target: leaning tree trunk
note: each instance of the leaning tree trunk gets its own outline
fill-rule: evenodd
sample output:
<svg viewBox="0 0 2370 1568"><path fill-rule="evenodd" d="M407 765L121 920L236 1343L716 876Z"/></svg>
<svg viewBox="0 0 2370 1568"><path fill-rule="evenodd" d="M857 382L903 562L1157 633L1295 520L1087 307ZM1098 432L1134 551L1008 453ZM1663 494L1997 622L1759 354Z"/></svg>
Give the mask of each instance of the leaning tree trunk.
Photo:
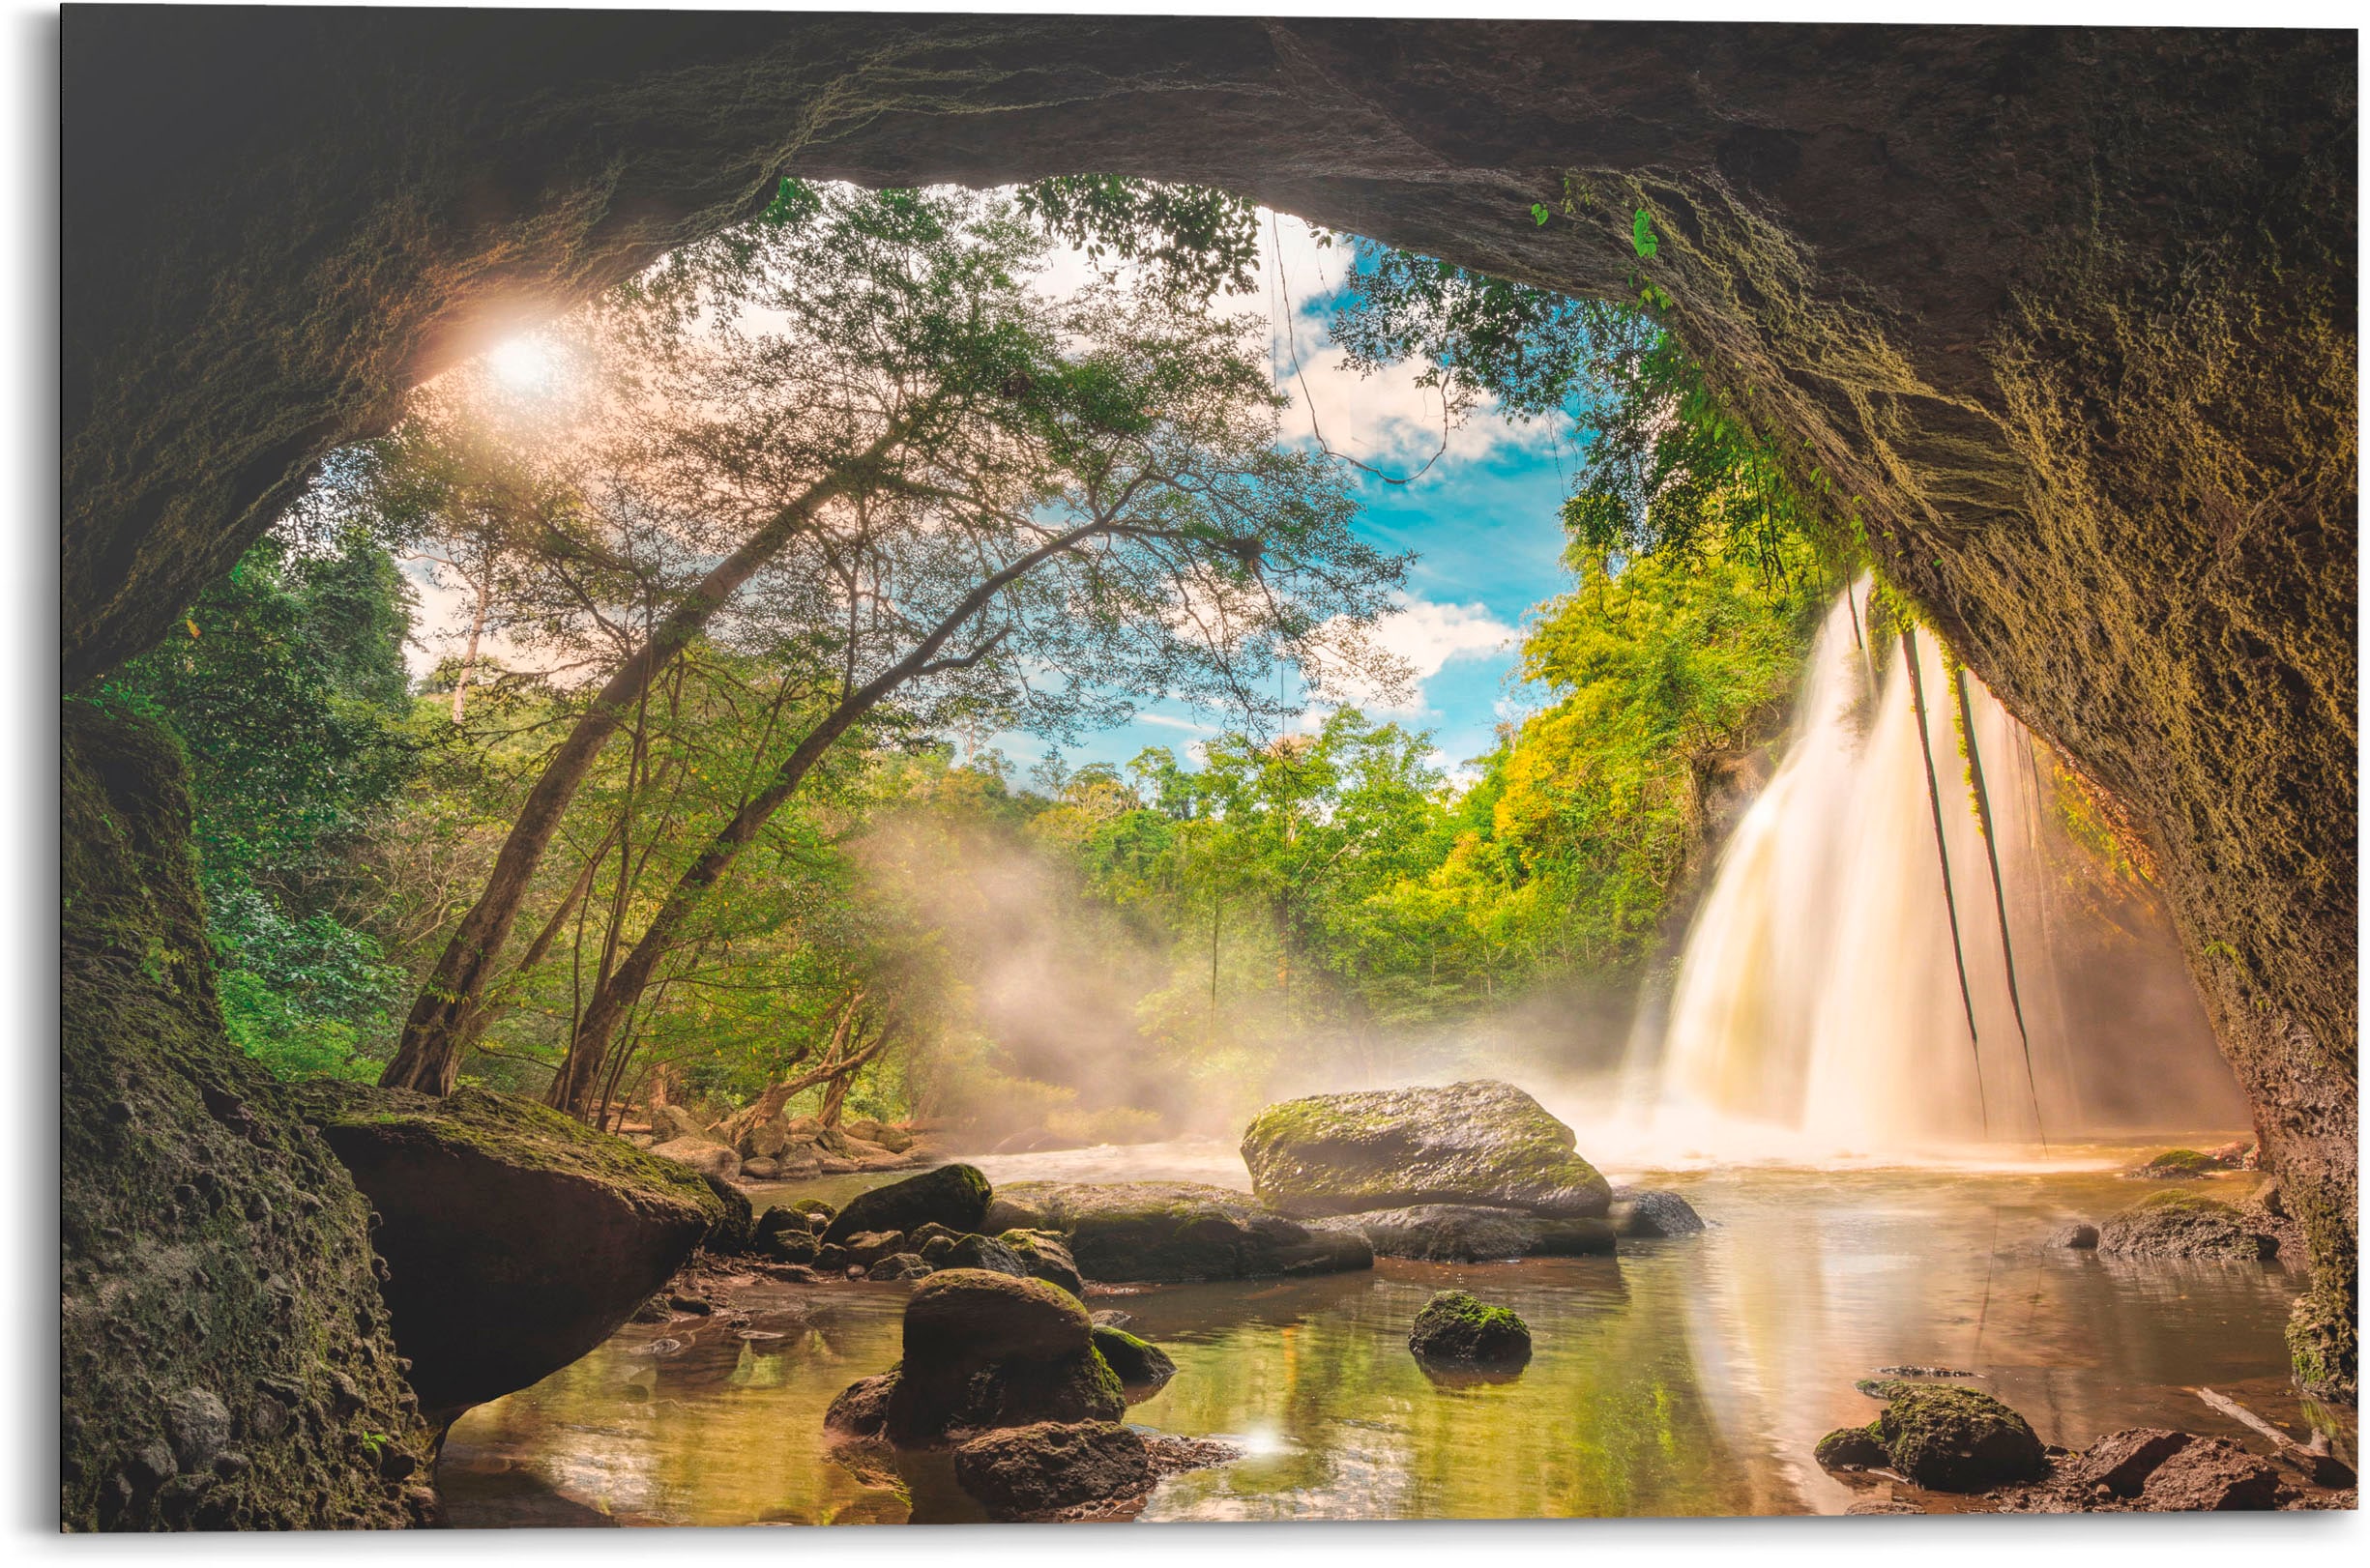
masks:
<svg viewBox="0 0 2370 1568"><path fill-rule="evenodd" d="M414 1002L395 1057L380 1080L383 1087L414 1089L440 1095L450 1091L465 1050L483 1027L483 996L540 862L568 807L602 749L653 678L684 650L721 606L826 505L851 491L854 476L863 472L903 434L901 424L885 433L862 458L833 474L780 511L703 578L611 677L538 778L502 848L483 893L464 917Z"/></svg>

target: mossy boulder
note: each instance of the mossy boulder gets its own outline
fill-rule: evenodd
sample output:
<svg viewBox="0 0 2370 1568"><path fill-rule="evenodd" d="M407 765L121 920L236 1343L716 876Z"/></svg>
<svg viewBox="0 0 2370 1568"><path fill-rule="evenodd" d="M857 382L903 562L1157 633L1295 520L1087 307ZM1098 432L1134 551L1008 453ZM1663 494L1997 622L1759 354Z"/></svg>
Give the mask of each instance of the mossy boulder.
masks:
<svg viewBox="0 0 2370 1568"><path fill-rule="evenodd" d="M216 1000L208 935L190 856L186 773L176 745L157 727L71 701L61 707L60 877L61 885L58 1524L68 1531L397 1526L424 1519L434 1498L420 1483L434 1441L403 1379L368 1235L368 1205L331 1151L296 1114L287 1090L228 1041Z"/></svg>
<svg viewBox="0 0 2370 1568"><path fill-rule="evenodd" d="M997 1238L1018 1258L1026 1274L1058 1286L1077 1295L1083 1295L1084 1283L1069 1247L1057 1233L1015 1228L1004 1231Z"/></svg>
<svg viewBox="0 0 2370 1568"><path fill-rule="evenodd" d="M2278 1237L2256 1228L2241 1211L2230 1205L2188 1191L2164 1191L2106 1219L2099 1227L2096 1250L2100 1255L2139 1259L2258 1262L2277 1256Z"/></svg>
<svg viewBox="0 0 2370 1568"><path fill-rule="evenodd" d="M654 1145L648 1151L653 1156L677 1162L700 1175L726 1180L740 1175L741 1157L731 1148L704 1138L686 1138Z"/></svg>
<svg viewBox="0 0 2370 1568"><path fill-rule="evenodd" d="M1887 1402L1877 1419L1861 1431L1883 1453L1883 1464L1918 1486L1937 1491L1970 1493L2039 1478L2049 1470L2045 1448L2022 1416L1994 1397L1971 1388L1890 1379L1861 1381L1860 1391ZM1867 1445L1850 1437L1850 1429L1830 1434L1819 1443L1820 1462L1874 1467Z"/></svg>
<svg viewBox="0 0 2370 1568"><path fill-rule="evenodd" d="M1044 1282L982 1270L955 1269L936 1272L917 1286L904 1314L901 1362L885 1406L882 1430L894 1441L908 1445L938 1442L952 1431L1024 1425L1043 1421L1115 1421L1126 1409L1122 1383L1092 1344L1092 1321L1075 1296Z"/></svg>
<svg viewBox="0 0 2370 1568"><path fill-rule="evenodd" d="M1508 1308L1487 1304L1465 1291L1455 1290L1437 1292L1416 1317L1407 1343L1418 1358L1430 1362L1501 1367L1522 1365L1532 1357L1532 1337L1526 1321Z"/></svg>
<svg viewBox="0 0 2370 1568"><path fill-rule="evenodd" d="M1115 1422L1048 1423L988 1433L958 1444L952 1454L956 1482L998 1521L1039 1518L1089 1503L1135 1495L1151 1490L1155 1478L1144 1440L1135 1431Z"/></svg>
<svg viewBox="0 0 2370 1568"><path fill-rule="evenodd" d="M1819 1441L1814 1450L1814 1459L1823 1468L1856 1470L1881 1467L1889 1463L1889 1454L1872 1427L1848 1427L1831 1432Z"/></svg>
<svg viewBox="0 0 2370 1568"><path fill-rule="evenodd" d="M826 1243L841 1242L851 1235L866 1232L908 1232L933 1222L960 1234L979 1231L994 1193L985 1176L970 1165L951 1164L853 1197L822 1232L821 1238Z"/></svg>
<svg viewBox="0 0 2370 1568"><path fill-rule="evenodd" d="M440 1099L402 1090L324 1082L301 1090L302 1109L381 1216L370 1241L390 1269L385 1291L397 1345L412 1363L411 1381L431 1420L448 1422L466 1408L530 1385L584 1354L625 1322L728 1214L703 1176L531 1101L467 1087Z"/></svg>
<svg viewBox="0 0 2370 1568"><path fill-rule="evenodd" d="M2219 1157L2193 1149L2178 1148L2160 1152L2127 1174L2133 1176L2146 1179L2203 1179L2230 1167Z"/></svg>
<svg viewBox="0 0 2370 1568"><path fill-rule="evenodd" d="M1373 1250L1361 1234L1314 1229L1247 1202L1242 1193L1198 1183L1080 1183L1026 1182L1010 1184L997 1213L1024 1216L1029 1228L1065 1234L1078 1272L1091 1281L1178 1282L1334 1272L1372 1266Z"/></svg>
<svg viewBox="0 0 2370 1568"><path fill-rule="evenodd" d="M1126 1331L1123 1327L1097 1322L1091 1329L1093 1345L1118 1377L1131 1404L1151 1397L1174 1378L1178 1367L1162 1349Z"/></svg>
<svg viewBox="0 0 2370 1568"><path fill-rule="evenodd" d="M980 1269L1025 1278L1033 1276L1015 1250L996 1238L973 1234L954 1238L941 1259L933 1259L933 1266L949 1268Z"/></svg>
<svg viewBox="0 0 2370 1568"><path fill-rule="evenodd" d="M1574 1134L1523 1090L1500 1081L1474 1081L1446 1086L1310 1096L1268 1107L1252 1120L1241 1147L1260 1202L1278 1212L1302 1218L1431 1205L1480 1205L1565 1218L1596 1218L1606 1214L1612 1197L1606 1180L1575 1151Z"/></svg>
<svg viewBox="0 0 2370 1568"><path fill-rule="evenodd" d="M1545 1219L1520 1210L1471 1205L1428 1205L1321 1219L1312 1222L1313 1229L1357 1234L1368 1242L1376 1256L1433 1262L1470 1263L1519 1259L1524 1257L1611 1255L1616 1249L1615 1226L1602 1219Z"/></svg>

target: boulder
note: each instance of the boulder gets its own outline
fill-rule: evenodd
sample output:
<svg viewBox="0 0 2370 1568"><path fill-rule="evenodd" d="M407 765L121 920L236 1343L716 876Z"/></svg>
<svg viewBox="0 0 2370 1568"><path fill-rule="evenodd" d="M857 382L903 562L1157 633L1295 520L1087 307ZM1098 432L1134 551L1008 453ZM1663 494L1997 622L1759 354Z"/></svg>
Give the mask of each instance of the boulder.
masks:
<svg viewBox="0 0 2370 1568"><path fill-rule="evenodd" d="M1814 1450L1814 1459L1823 1468L1854 1470L1883 1467L1889 1463L1889 1454L1870 1427L1850 1427L1831 1432L1820 1440Z"/></svg>
<svg viewBox="0 0 2370 1568"><path fill-rule="evenodd" d="M2198 1437L2185 1443L2152 1468L2139 1498L2148 1509L2165 1511L2232 1511L2266 1510L2276 1508L2279 1474L2272 1466L2227 1438Z"/></svg>
<svg viewBox="0 0 2370 1568"><path fill-rule="evenodd" d="M1176 1282L1333 1272L1370 1267L1374 1252L1361 1234L1314 1229L1258 1206L1239 1192L1191 1182L1101 1184L1029 1182L1012 1185L1009 1204L998 1213L1023 1216L1025 1228L1064 1233L1078 1272L1089 1280Z"/></svg>
<svg viewBox="0 0 2370 1568"><path fill-rule="evenodd" d="M892 1153L904 1154L912 1149L916 1141L910 1133L893 1126L883 1126L871 1140L879 1147Z"/></svg>
<svg viewBox="0 0 2370 1568"><path fill-rule="evenodd" d="M1268 1107L1252 1120L1241 1147L1258 1197L1269 1208L1301 1218L1431 1205L1498 1206L1562 1218L1602 1218L1611 1204L1606 1180L1574 1151L1574 1134L1528 1094L1507 1083L1476 1081L1447 1086L1311 1096Z"/></svg>
<svg viewBox="0 0 2370 1568"><path fill-rule="evenodd" d="M1516 1209L1452 1205L1428 1205L1317 1220L1311 1228L1361 1234L1377 1256L1434 1262L1473 1263L1536 1256L1612 1255L1616 1247L1616 1227L1602 1219L1543 1219Z"/></svg>
<svg viewBox="0 0 2370 1568"><path fill-rule="evenodd" d="M714 1176L705 1176L705 1183L721 1206L722 1212L712 1224L701 1244L708 1252L719 1256L736 1256L749 1252L752 1242L754 1216L752 1206L747 1197L729 1181Z"/></svg>
<svg viewBox="0 0 2370 1568"><path fill-rule="evenodd" d="M878 1282L890 1282L922 1278L933 1272L933 1266L918 1255L908 1252L898 1252L880 1259L871 1264L866 1274L867 1279Z"/></svg>
<svg viewBox="0 0 2370 1568"><path fill-rule="evenodd" d="M647 1152L656 1157L672 1160L688 1167L700 1175L727 1180L739 1174L740 1158L732 1149L702 1138L685 1138L655 1144Z"/></svg>
<svg viewBox="0 0 2370 1568"><path fill-rule="evenodd" d="M1017 1256L1026 1274L1058 1286L1076 1295L1083 1295L1084 1284L1069 1248L1058 1234L1022 1229L1009 1229L997 1237Z"/></svg>
<svg viewBox="0 0 2370 1568"><path fill-rule="evenodd" d="M384 1291L397 1347L412 1363L410 1379L429 1419L447 1424L466 1408L525 1387L578 1358L626 1322L726 1216L724 1204L702 1176L532 1102L467 1087L443 1098L327 1082L305 1087L304 1111L381 1216L370 1240L390 1269Z"/></svg>
<svg viewBox="0 0 2370 1568"><path fill-rule="evenodd" d="M951 1243L958 1239L963 1233L956 1232L934 1222L926 1222L914 1228L907 1233L909 1243L917 1252L936 1239L943 1238Z"/></svg>
<svg viewBox="0 0 2370 1568"><path fill-rule="evenodd" d="M2022 1416L1991 1396L1974 1389L1883 1379L1859 1383L1860 1390L1887 1402L1884 1410L1864 1431L1884 1449L1888 1466L1915 1484L1937 1492L1971 1493L2038 1478L2050 1467L2042 1444ZM1831 1432L1819 1447L1842 1446L1844 1434Z"/></svg>
<svg viewBox="0 0 2370 1568"><path fill-rule="evenodd" d="M1174 1360L1156 1346L1126 1332L1123 1327L1097 1322L1091 1329L1092 1343L1117 1376L1132 1403L1152 1396L1173 1379L1177 1370Z"/></svg>
<svg viewBox="0 0 2370 1568"><path fill-rule="evenodd" d="M936 1266L958 1268L982 1269L1023 1278L1031 1277L1031 1272L1014 1250L998 1239L974 1234L955 1238L946 1251L943 1262L937 1262Z"/></svg>
<svg viewBox="0 0 2370 1568"><path fill-rule="evenodd" d="M1615 1202L1609 1215L1616 1234L1624 1239L1653 1239L1702 1234L1707 1225L1682 1196L1670 1190L1652 1189L1626 1194Z"/></svg>
<svg viewBox="0 0 2370 1568"><path fill-rule="evenodd" d="M707 1136L706 1125L682 1107L673 1105L660 1105L651 1109L649 1123L654 1145L686 1139L712 1142Z"/></svg>
<svg viewBox="0 0 2370 1568"><path fill-rule="evenodd" d="M2208 1260L2257 1262L2276 1256L2279 1238L2254 1228L2240 1211L2227 1204L2183 1190L2158 1193L2102 1222L2095 1249L2102 1255L2160 1260Z"/></svg>
<svg viewBox="0 0 2370 1568"><path fill-rule="evenodd" d="M893 1371L858 1380L840 1393L827 1408L824 1421L827 1432L849 1437L867 1437L878 1436L885 1430L890 1400L897 1381L897 1371Z"/></svg>
<svg viewBox="0 0 2370 1568"><path fill-rule="evenodd" d="M962 1234L978 1231L993 1196L989 1181L974 1167L953 1163L853 1197L821 1234L824 1242L835 1242L861 1231L909 1232L925 1223L936 1223Z"/></svg>
<svg viewBox="0 0 2370 1568"><path fill-rule="evenodd" d="M868 1267L872 1263L897 1252L910 1250L902 1234L891 1231L863 1232L845 1237L834 1244L845 1251L851 1263Z"/></svg>
<svg viewBox="0 0 2370 1568"><path fill-rule="evenodd" d="M1115 1421L1080 1423L1042 1423L988 1433L956 1445L952 1455L957 1483L998 1520L1017 1520L1042 1516L1093 1502L1136 1495L1150 1490L1155 1478L1142 1437Z"/></svg>
<svg viewBox="0 0 2370 1568"><path fill-rule="evenodd" d="M2049 1243L2052 1247L2075 1250L2092 1250L2098 1246L2100 1238L2099 1227L2086 1222L2072 1222L2053 1233Z"/></svg>
<svg viewBox="0 0 2370 1568"><path fill-rule="evenodd" d="M773 1180L776 1176L779 1169L777 1162L772 1158L758 1157L744 1160L741 1170L742 1177L751 1180Z"/></svg>
<svg viewBox="0 0 2370 1568"><path fill-rule="evenodd" d="M2106 1435L2093 1442L2080 1455L2061 1466L2061 1472L2086 1486L2102 1487L2117 1497L2131 1498L2140 1495L2150 1478L2162 1464L2195 1439L2187 1433L2159 1429L2127 1429Z"/></svg>
<svg viewBox="0 0 2370 1568"><path fill-rule="evenodd" d="M1092 1344L1090 1319L1075 1297L1043 1282L979 1270L937 1271L916 1288L905 1308L902 1359L889 1401L885 1430L893 1440L906 1445L936 1442L954 1429L1021 1426L1042 1421L1116 1421L1126 1410L1123 1386Z"/></svg>
<svg viewBox="0 0 2370 1568"><path fill-rule="evenodd" d="M2215 1155L2186 1148L2162 1151L2125 1174L2141 1179L2175 1180L2202 1179L2230 1167Z"/></svg>
<svg viewBox="0 0 2370 1568"><path fill-rule="evenodd" d="M786 1124L780 1117L751 1123L741 1137L736 1148L745 1161L755 1158L777 1161L793 1147Z"/></svg>
<svg viewBox="0 0 2370 1568"><path fill-rule="evenodd" d="M1408 1340L1410 1350L1421 1360L1478 1365L1506 1366L1527 1363L1532 1353L1532 1338L1526 1322L1508 1308L1487 1305L1467 1292L1454 1290L1437 1292L1416 1317Z"/></svg>

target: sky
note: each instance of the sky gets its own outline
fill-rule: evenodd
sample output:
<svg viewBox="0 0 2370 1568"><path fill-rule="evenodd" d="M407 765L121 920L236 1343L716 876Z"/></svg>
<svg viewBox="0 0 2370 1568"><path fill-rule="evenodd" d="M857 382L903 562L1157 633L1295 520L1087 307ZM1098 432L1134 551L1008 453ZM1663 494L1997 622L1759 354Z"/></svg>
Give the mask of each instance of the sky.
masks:
<svg viewBox="0 0 2370 1568"><path fill-rule="evenodd" d="M1378 628L1378 641L1412 665L1419 684L1406 707L1361 704L1367 713L1434 733L1434 765L1455 775L1494 746L1496 725L1523 709L1526 694L1510 685L1520 630L1533 608L1567 585L1559 514L1570 467L1567 430L1552 421L1511 422L1486 402L1449 432L1444 451L1439 396L1418 385L1419 367L1405 365L1366 378L1349 369L1325 327L1345 291L1346 245L1322 248L1306 223L1262 211L1262 260L1254 292L1222 299L1221 307L1264 312L1271 325L1272 358L1280 385L1293 401L1282 421L1287 439L1314 449L1310 411L1327 446L1394 477L1421 474L1403 485L1360 473L1361 533L1380 548L1417 553L1400 610ZM1068 768L1094 762L1124 764L1147 746L1165 745L1187 757L1194 742L1228 727L1224 714L1157 702L1144 707L1135 721L1061 749ZM1048 748L1040 738L1009 732L983 740L1028 770ZM1044 281L1051 287L1069 287L1089 276L1083 256L1065 256ZM1323 719L1318 708L1301 721L1311 729Z"/></svg>
<svg viewBox="0 0 2370 1568"><path fill-rule="evenodd" d="M1365 378L1350 370L1325 328L1344 290L1347 245L1325 247L1300 219L1261 212L1262 258L1253 291L1221 299L1219 307L1266 315L1278 383L1293 400L1282 421L1286 439L1313 449L1312 417L1328 447L1390 475L1418 475L1403 485L1360 473L1361 532L1379 548L1416 553L1400 608L1377 628L1377 640L1411 665L1417 685L1405 707L1362 703L1366 712L1434 734L1433 765L1456 776L1494 746L1496 725L1536 700L1510 685L1520 630L1533 607L1565 588L1559 511L1570 464L1567 429L1552 421L1510 422L1485 401L1443 440L1440 401L1408 364ZM1166 745L1188 761L1198 740L1227 728L1226 715L1156 701L1141 707L1134 721L1061 748L1065 766L1126 762L1148 746ZM413 567L420 602L412 669L422 676L457 649L466 608L458 592L438 587ZM547 368L531 335L490 351L497 372L529 382ZM1047 740L1022 732L980 737L1026 774L1047 751ZM1066 292L1093 276L1083 254L1060 253L1038 286ZM1300 723L1313 729L1326 711L1315 708Z"/></svg>

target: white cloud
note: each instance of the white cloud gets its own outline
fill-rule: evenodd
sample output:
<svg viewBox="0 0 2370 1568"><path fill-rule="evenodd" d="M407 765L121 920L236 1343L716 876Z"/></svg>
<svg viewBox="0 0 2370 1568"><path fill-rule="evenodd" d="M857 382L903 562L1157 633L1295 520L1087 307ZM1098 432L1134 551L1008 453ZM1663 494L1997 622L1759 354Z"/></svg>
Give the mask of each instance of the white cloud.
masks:
<svg viewBox="0 0 2370 1568"><path fill-rule="evenodd" d="M1366 636L1371 644L1404 663L1419 697L1413 705L1391 701L1389 694L1358 679L1335 677L1327 704L1315 705L1302 724L1321 723L1323 713L1343 703L1354 704L1372 714L1403 718L1438 717L1420 699L1421 686L1454 659L1489 656L1505 650L1517 635L1517 628L1499 620L1481 603L1461 604L1427 601L1400 593L1394 609L1375 624Z"/></svg>

